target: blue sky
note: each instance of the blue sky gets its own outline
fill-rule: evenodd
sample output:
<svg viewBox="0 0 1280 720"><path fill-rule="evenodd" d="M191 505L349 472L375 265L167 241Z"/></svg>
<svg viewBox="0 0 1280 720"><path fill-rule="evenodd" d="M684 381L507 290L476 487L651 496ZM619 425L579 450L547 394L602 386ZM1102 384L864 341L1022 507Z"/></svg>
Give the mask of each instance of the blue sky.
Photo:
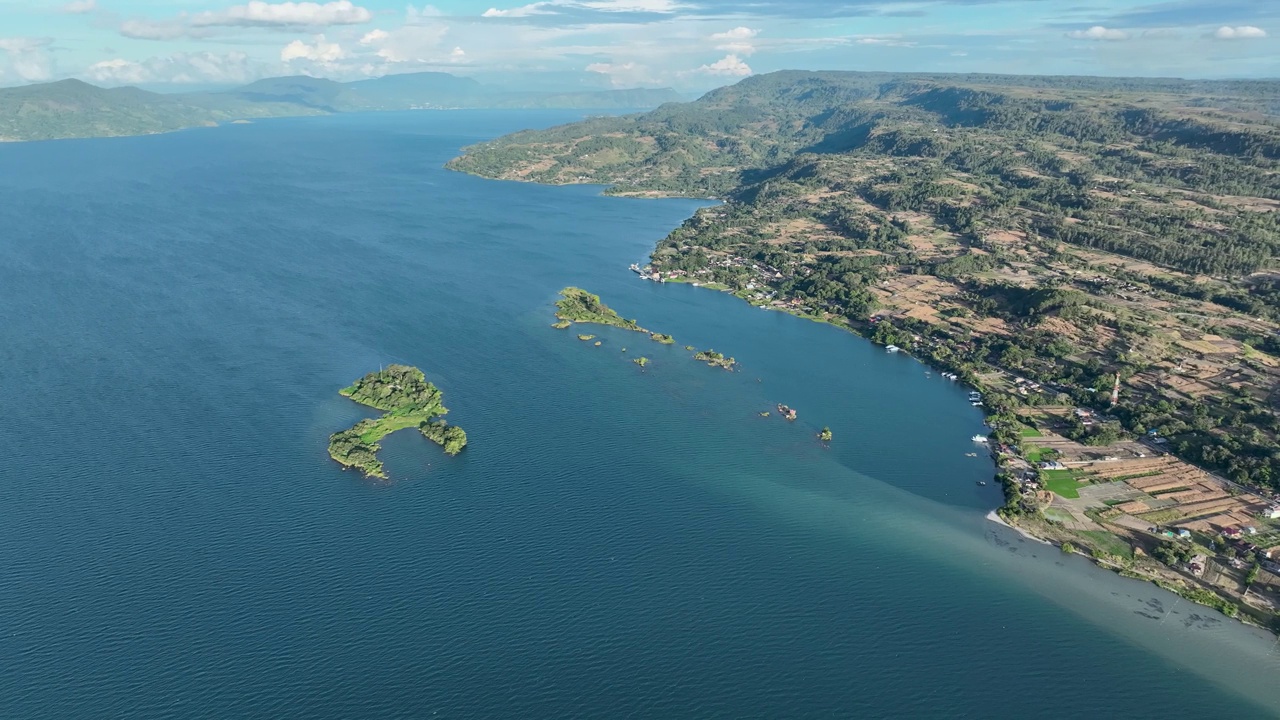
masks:
<svg viewBox="0 0 1280 720"><path fill-rule="evenodd" d="M0 86L76 77L107 86L127 84L193 86L241 83L272 75L303 74L345 80L411 71L442 70L494 82L595 87L670 86L693 92L735 81L747 75L788 68L1216 77L1280 77L1280 0L828 0L436 0L432 5L411 5L385 0L337 0L320 2L103 0L26 1L0 0Z"/></svg>

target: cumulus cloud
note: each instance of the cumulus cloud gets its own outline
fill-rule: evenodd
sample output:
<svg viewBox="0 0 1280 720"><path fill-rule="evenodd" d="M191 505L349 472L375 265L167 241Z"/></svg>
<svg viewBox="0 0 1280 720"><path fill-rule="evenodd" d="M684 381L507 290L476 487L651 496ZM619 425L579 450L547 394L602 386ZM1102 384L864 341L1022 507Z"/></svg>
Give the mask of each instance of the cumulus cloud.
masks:
<svg viewBox="0 0 1280 720"><path fill-rule="evenodd" d="M293 40L280 51L280 60L287 63L298 60L304 60L323 65L328 65L348 57L348 53L336 42L328 42L323 34L315 36L312 45L300 40Z"/></svg>
<svg viewBox="0 0 1280 720"><path fill-rule="evenodd" d="M1091 27L1085 30L1077 30L1066 33L1067 37L1072 39L1102 41L1121 41L1129 38L1129 34L1122 30L1100 26Z"/></svg>
<svg viewBox="0 0 1280 720"><path fill-rule="evenodd" d="M49 80L53 73L53 60L48 48L53 42L52 38L42 37L9 37L0 39L0 49L5 55L8 64L6 75L11 73L23 81L34 82Z"/></svg>
<svg viewBox="0 0 1280 720"><path fill-rule="evenodd" d="M96 0L72 0L60 8L60 12L64 14L87 14L97 10Z"/></svg>
<svg viewBox="0 0 1280 720"><path fill-rule="evenodd" d="M724 32L711 34L710 38L715 44L716 49L740 55L749 55L755 52L756 48L752 41L761 31L756 29L740 26Z"/></svg>
<svg viewBox="0 0 1280 720"><path fill-rule="evenodd" d="M231 7L224 11L198 13L190 18L191 26L254 26L317 27L359 24L370 21L373 15L368 9L355 5L349 0L337 0L323 4L311 2L284 2L275 4L254 0L245 5Z"/></svg>
<svg viewBox="0 0 1280 720"><path fill-rule="evenodd" d="M360 40L360 45L373 49L378 58L389 63L398 63L448 61L457 62L462 58L451 51L445 53L443 41L448 29L442 22L429 24L407 25L388 31L376 29L365 34Z"/></svg>
<svg viewBox="0 0 1280 720"><path fill-rule="evenodd" d="M133 85L147 83L173 83L177 84L210 83L224 84L249 82L263 74L264 69L244 52L232 52L224 54L200 52L196 53L179 53L164 57L154 57L138 62L117 58L102 61L89 66L82 75L90 81L105 85Z"/></svg>
<svg viewBox="0 0 1280 720"><path fill-rule="evenodd" d="M703 65L693 70L691 74L718 76L743 77L753 74L752 69L736 55L731 54L713 63Z"/></svg>
<svg viewBox="0 0 1280 720"><path fill-rule="evenodd" d="M1215 39L1222 40L1253 39L1266 38L1267 34L1265 30L1254 26L1239 26L1235 27L1223 26L1214 31L1211 36Z"/></svg>

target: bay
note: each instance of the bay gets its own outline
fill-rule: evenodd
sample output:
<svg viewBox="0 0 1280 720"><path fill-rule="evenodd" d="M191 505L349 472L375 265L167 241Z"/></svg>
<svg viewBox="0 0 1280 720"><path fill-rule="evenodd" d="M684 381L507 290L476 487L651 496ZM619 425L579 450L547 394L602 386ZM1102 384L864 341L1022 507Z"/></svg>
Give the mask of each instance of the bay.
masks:
<svg viewBox="0 0 1280 720"><path fill-rule="evenodd" d="M273 121L149 137L0 146L0 514L0 717L1018 717L1280 716L1275 637L1021 537L985 519L999 499L986 458L966 456L983 421L960 389L908 357L888 355L852 335L695 288L642 282L625 269L703 203L602 198L598 187L556 188L481 180L441 169L461 146L517 129L575 120L573 113L414 112ZM335 393L357 376L392 361L417 365L444 390L450 420L467 429L472 445L455 459L412 433L389 436L383 451L393 482L371 484L329 462L325 439L368 413ZM678 343L663 347L639 335L601 328L599 348L549 327L556 291L577 284ZM737 356L743 371L730 374L691 361L685 343ZM796 424L758 415L781 401L800 410ZM813 438L824 424L836 434L828 449Z"/></svg>

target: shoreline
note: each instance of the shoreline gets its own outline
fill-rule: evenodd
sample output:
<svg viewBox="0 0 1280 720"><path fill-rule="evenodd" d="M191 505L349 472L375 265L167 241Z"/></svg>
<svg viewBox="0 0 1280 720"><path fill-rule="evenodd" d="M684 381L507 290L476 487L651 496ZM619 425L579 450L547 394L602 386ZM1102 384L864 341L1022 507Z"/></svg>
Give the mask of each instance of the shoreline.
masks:
<svg viewBox="0 0 1280 720"><path fill-rule="evenodd" d="M1146 572L1126 566L1103 563L1096 548L1082 537L1064 529L1071 534L1070 551L1085 555L1101 566L1123 575L1150 582L1195 603L1218 610L1226 617L1265 629L1280 636L1280 615L1273 612L1269 620L1256 619L1252 614L1267 612L1243 601L1248 590L1226 600L1210 585L1195 578L1183 577L1175 567L1163 566L1164 572ZM809 314L784 304L758 303L727 286L716 283L701 283L685 275L663 280L730 294L753 307L784 312L795 317L840 328L880 347L888 347L885 343L877 342L871 333L877 326L872 322L857 324L839 316L829 317L825 314ZM1011 504L1022 500L1021 486L1011 478L1006 482L1002 472L996 447L988 449L996 466L992 478L999 481L1004 489L1005 505L990 510L988 517L1036 542L1061 547L1045 536L1001 517L1001 512ZM1002 389L986 387L976 372L948 365L931 356L923 356L903 347L902 351L928 368L955 373L959 382L982 393L1004 394ZM613 197L706 199L666 192L644 193L610 192L614 186L605 185L603 195ZM995 431L990 419L1005 408L997 408L985 403L980 405L985 425ZM1145 555L1145 551L1104 526L1103 531ZM990 365L990 371L1004 375L1009 371ZM1046 523L1052 522L1043 516L1041 508L1037 507L1036 515ZM451 167L452 160L445 167L466 174L474 174ZM553 185L595 184L568 182ZM653 261L652 253L648 258L651 268ZM519 182L535 182L520 178ZM1195 592L1185 589L1188 584Z"/></svg>
<svg viewBox="0 0 1280 720"><path fill-rule="evenodd" d="M1280 637L1280 623L1265 624L1251 615L1256 608L1242 601L1229 603L1237 609L1234 615L1224 612L1221 606L1213 604L1213 599L1222 602L1221 597L1213 588L1195 580L1189 581L1173 568L1167 568L1168 577L1163 577L1161 573L1148 572L1107 562L1070 542L1071 547L1064 552L1081 555L1092 561L1095 565L1132 579L1151 583L1188 601L1217 611L1226 618L1245 625L1265 630ZM753 307L774 311L779 311L798 318L835 327L853 334L876 346L885 347L873 339L859 327L847 322L839 322L823 317L805 314L788 307L755 303L740 296L727 286L712 286L682 278L666 281L729 294ZM1005 519L1000 513L1005 506L990 509L985 518L990 521L1003 526L1034 542L1061 549L1063 545L1040 535L1028 528ZM906 351L901 350L921 364L938 371L954 371L953 369ZM970 376L959 378L967 386L984 393L988 390ZM994 445L988 452L997 465L992 479L1000 480L1001 473ZM995 410L984 404L981 409L985 424L990 427L989 419L995 414ZM1021 496L1011 495L1008 483L1002 482L1006 503ZM1190 584L1194 590L1213 596L1196 595L1174 583Z"/></svg>

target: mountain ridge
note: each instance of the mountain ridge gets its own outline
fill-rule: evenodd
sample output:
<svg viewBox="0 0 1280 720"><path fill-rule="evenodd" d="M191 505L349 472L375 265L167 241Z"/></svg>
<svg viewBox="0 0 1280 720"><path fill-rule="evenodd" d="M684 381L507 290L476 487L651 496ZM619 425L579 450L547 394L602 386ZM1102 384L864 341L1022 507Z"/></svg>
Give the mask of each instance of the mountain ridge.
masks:
<svg viewBox="0 0 1280 720"><path fill-rule="evenodd" d="M421 109L549 108L606 110L648 108L684 98L670 89L649 89L519 93L490 88L471 79L432 71L345 82L302 76L267 78L226 91L164 94L129 86L105 88L74 79L0 89L0 141L22 141L151 134L238 120L350 112Z"/></svg>

